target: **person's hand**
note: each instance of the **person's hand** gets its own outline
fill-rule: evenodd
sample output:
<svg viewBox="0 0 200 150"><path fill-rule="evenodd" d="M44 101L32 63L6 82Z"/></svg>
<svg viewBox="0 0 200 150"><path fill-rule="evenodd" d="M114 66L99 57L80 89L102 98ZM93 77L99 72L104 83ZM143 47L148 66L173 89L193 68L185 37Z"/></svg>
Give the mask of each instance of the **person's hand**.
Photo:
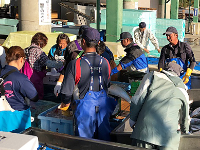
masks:
<svg viewBox="0 0 200 150"><path fill-rule="evenodd" d="M144 51L149 54L150 53L148 49L144 48Z"/></svg>
<svg viewBox="0 0 200 150"><path fill-rule="evenodd" d="M160 53L162 51L159 49L157 49L158 53Z"/></svg>
<svg viewBox="0 0 200 150"><path fill-rule="evenodd" d="M59 93L60 93L61 87L62 82L58 81L57 80L56 86L54 88L54 93L57 97Z"/></svg>
<svg viewBox="0 0 200 150"><path fill-rule="evenodd" d="M69 110L68 109L70 105L70 103L68 104L61 103L58 107L58 109L62 110L63 111Z"/></svg>
<svg viewBox="0 0 200 150"><path fill-rule="evenodd" d="M189 78L192 72L192 69L189 68L188 67L185 75L182 79L185 85L186 84L189 82Z"/></svg>
<svg viewBox="0 0 200 150"><path fill-rule="evenodd" d="M185 85L186 84L189 82L189 77L191 76L185 75L182 79Z"/></svg>

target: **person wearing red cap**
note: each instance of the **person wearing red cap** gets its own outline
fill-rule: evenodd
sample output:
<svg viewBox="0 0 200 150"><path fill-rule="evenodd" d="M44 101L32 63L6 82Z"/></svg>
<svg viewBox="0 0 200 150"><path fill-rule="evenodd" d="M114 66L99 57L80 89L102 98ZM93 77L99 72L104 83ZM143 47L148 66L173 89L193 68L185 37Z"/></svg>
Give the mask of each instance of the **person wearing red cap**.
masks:
<svg viewBox="0 0 200 150"><path fill-rule="evenodd" d="M134 32L135 43L143 50L147 53L149 53L148 47L149 41L150 40L160 54L159 44L157 39L154 35L150 30L146 28L146 23L144 22L140 22L139 27L140 28L137 28Z"/></svg>
<svg viewBox="0 0 200 150"><path fill-rule="evenodd" d="M175 62L181 66L184 70L184 74L183 72L180 76L180 78L182 78L184 83L187 85L188 89L192 88L191 87L191 83L190 78L192 71L194 68L196 63L195 58L193 52L191 48L188 44L184 42L180 42L178 39L178 33L176 29L177 28L170 26L172 27L168 27L165 33L162 34L165 35L166 35L167 39L169 42L170 43L166 45L162 48L160 57L159 59L158 68L160 71L164 69L165 69L167 61L168 62Z"/></svg>

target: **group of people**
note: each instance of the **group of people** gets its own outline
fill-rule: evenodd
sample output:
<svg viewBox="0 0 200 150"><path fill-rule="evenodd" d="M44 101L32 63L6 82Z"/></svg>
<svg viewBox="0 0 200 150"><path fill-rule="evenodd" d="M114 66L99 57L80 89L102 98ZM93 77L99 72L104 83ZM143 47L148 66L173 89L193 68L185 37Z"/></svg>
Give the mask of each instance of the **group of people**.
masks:
<svg viewBox="0 0 200 150"><path fill-rule="evenodd" d="M158 41L146 26L145 22L141 22L138 29L134 31L134 40L130 33L124 32L120 34L121 45L125 48L126 56L122 58L117 66L114 63L114 58L112 53L104 42L100 41L100 34L96 29L86 26L81 26L79 30L79 37L77 40L70 42L69 37L65 34L60 34L57 38L56 45L52 46L47 56L42 49L47 43L48 39L45 34L38 32L33 37L30 46L24 50L18 46L14 46L6 50L6 59L7 65L3 66L1 61L2 68L0 74L1 78L10 71L15 70L4 79L5 97L12 109L11 114L22 112L24 113L18 116L18 123L15 119L8 121L0 121L0 130L5 131L14 131L18 132L30 127L30 110L27 102L27 98L34 102L43 98L43 85L42 80L46 72L46 67L51 68L55 68L61 73L53 92L56 96L60 95L62 102L59 107L62 111L67 111L70 105L75 106L75 134L82 137L93 138L104 140L111 140L109 135L111 131L109 123L109 119L117 104L116 100L108 96L107 92L110 84L111 76L123 69L130 71L140 71L146 73L136 93L132 98L130 116L130 125L134 128L132 136L133 140L133 145L146 148L161 149L169 149L177 146L181 131L178 130L179 109L182 117L181 128L182 133L187 133L189 129L189 102L184 83L189 83L189 79L195 64L195 60L193 52L188 44L178 40L178 33L175 27L168 27L165 33L169 44L162 48L158 66L159 72L149 72L148 63L145 53L150 53L146 46L149 38L159 53L160 51ZM0 118L7 120L9 118L0 112ZM16 126L10 127L11 122L16 122Z"/></svg>

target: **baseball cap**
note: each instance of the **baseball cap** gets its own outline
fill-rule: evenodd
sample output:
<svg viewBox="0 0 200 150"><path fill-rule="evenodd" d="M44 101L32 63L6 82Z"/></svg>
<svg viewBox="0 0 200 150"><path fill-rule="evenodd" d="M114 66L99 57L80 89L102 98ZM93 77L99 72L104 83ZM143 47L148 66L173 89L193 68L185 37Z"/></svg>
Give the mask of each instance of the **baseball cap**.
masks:
<svg viewBox="0 0 200 150"><path fill-rule="evenodd" d="M122 32L120 35L120 39L115 42L118 42L128 38L132 38L132 35L128 32Z"/></svg>
<svg viewBox="0 0 200 150"><path fill-rule="evenodd" d="M170 62L166 64L166 69L164 70L168 71L172 71L178 75L179 77L181 73L182 74L184 71L184 69L179 65L175 62Z"/></svg>
<svg viewBox="0 0 200 150"><path fill-rule="evenodd" d="M82 38L86 40L88 42L94 42L98 43L100 40L100 33L98 32L99 31L93 28L89 27L87 28L83 31Z"/></svg>
<svg viewBox="0 0 200 150"><path fill-rule="evenodd" d="M164 35L166 34L169 35L173 33L178 34L177 29L176 28L171 26L172 27L169 27L167 28L165 33L162 34Z"/></svg>
<svg viewBox="0 0 200 150"><path fill-rule="evenodd" d="M90 27L86 25L81 25L83 26L80 26L79 30L79 34L82 35L84 30Z"/></svg>
<svg viewBox="0 0 200 150"><path fill-rule="evenodd" d="M140 28L145 28L146 27L146 23L144 22L140 22L139 25Z"/></svg>

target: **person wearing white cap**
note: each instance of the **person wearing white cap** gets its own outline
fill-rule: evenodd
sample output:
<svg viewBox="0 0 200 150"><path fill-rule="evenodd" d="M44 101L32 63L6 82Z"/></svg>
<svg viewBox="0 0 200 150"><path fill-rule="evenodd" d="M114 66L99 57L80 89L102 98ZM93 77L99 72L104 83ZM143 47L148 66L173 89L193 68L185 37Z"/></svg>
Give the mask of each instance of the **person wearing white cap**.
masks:
<svg viewBox="0 0 200 150"><path fill-rule="evenodd" d="M154 35L150 30L146 28L146 23L144 22L140 22L139 27L140 28L138 28L134 31L134 35L135 43L143 50L147 53L149 53L148 47L149 41L150 40L160 54L159 44L157 39Z"/></svg>

